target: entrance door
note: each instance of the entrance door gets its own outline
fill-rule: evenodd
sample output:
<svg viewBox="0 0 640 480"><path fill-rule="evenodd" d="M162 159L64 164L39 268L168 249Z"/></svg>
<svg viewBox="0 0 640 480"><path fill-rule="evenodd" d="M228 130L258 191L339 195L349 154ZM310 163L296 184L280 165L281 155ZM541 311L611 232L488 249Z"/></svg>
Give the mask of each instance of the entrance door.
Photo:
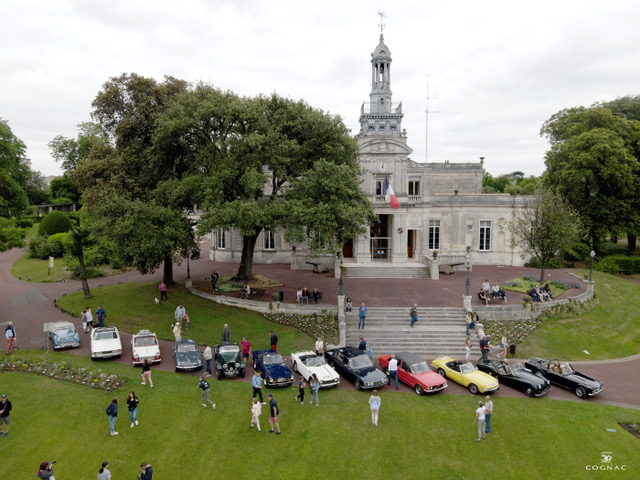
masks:
<svg viewBox="0 0 640 480"><path fill-rule="evenodd" d="M408 258L414 258L416 243L416 230L408 230L407 233L407 254Z"/></svg>
<svg viewBox="0 0 640 480"><path fill-rule="evenodd" d="M342 249L344 259L345 258L353 258L353 242L352 240L348 240L343 247L343 251Z"/></svg>

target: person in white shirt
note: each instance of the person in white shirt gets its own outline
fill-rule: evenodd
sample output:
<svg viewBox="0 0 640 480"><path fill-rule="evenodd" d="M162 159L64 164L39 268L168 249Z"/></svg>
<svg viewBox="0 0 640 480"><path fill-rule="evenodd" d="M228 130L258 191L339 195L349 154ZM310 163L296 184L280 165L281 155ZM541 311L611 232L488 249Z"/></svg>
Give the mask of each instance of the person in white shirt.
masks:
<svg viewBox="0 0 640 480"><path fill-rule="evenodd" d="M255 424L259 433L261 430L260 424L259 417L261 414L262 407L257 398L253 398L253 402L251 408L252 417L251 420L250 428L253 428Z"/></svg>
<svg viewBox="0 0 640 480"><path fill-rule="evenodd" d="M390 384L392 378L395 378L396 389L397 391L399 387L398 378L398 362L395 356L396 355L392 355L388 366Z"/></svg>
<svg viewBox="0 0 640 480"><path fill-rule="evenodd" d="M204 347L203 356L206 362L206 369L207 373L206 375L210 377L212 372L211 367L212 353L210 345L209 347L205 342Z"/></svg>
<svg viewBox="0 0 640 480"><path fill-rule="evenodd" d="M182 303L176 308L174 315L176 322L181 323L182 323L183 318L186 316L186 312L185 308Z"/></svg>
<svg viewBox="0 0 640 480"><path fill-rule="evenodd" d="M485 280L482 285L482 288L486 294L492 293L491 292L491 285L487 278Z"/></svg>
<svg viewBox="0 0 640 480"><path fill-rule="evenodd" d="M316 354L322 356L324 353L324 344L321 338L322 337L318 337L316 343L315 341L315 346Z"/></svg>
<svg viewBox="0 0 640 480"><path fill-rule="evenodd" d="M478 436L477 441L479 442L485 438L485 408L482 401L478 402L479 407L476 411L476 417L473 423L476 424L477 422L478 430Z"/></svg>

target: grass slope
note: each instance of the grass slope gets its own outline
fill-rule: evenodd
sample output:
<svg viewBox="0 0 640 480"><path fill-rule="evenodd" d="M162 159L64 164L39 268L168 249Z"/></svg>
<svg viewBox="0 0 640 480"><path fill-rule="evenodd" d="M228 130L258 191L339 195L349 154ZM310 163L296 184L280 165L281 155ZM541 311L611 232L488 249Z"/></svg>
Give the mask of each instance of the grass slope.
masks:
<svg viewBox="0 0 640 480"><path fill-rule="evenodd" d="M116 394L120 401L116 438L109 435L105 410L113 394L29 374L0 372L0 384L13 403L11 438L0 438L0 478L32 478L40 461L57 459L56 477L62 479L95 478L101 462L108 459L114 479L134 478L142 461L152 463L156 479L231 478L326 479L423 479L486 478L490 474L506 479L533 478L602 478L613 472L587 473L586 465L600 464L600 451L612 452L615 464L627 464L627 472L615 472L615 478L636 478L640 455L640 442L617 425L621 421L640 422L640 412L584 402L555 401L546 399L496 398L492 432L484 443L475 442L477 428L472 424L479 397L440 394L428 397L383 390L379 429L371 426L368 403L369 393L352 390L333 390L320 392L321 407L296 404L292 388L270 390L280 403L282 435L267 434L267 409L261 414L262 433L249 429L251 389L247 382L211 380L213 398L218 409L202 408L196 376L154 371L154 390L139 386L139 369L108 362L99 365L106 371L130 377L131 383ZM130 389L135 390L141 401L138 414L140 425L130 429L124 398ZM95 367L86 359L67 354L25 352L30 356L46 356ZM617 433L609 433L604 428L615 428Z"/></svg>
<svg viewBox="0 0 640 480"><path fill-rule="evenodd" d="M616 358L624 357L636 354L640 351L640 319L638 299L640 299L640 283L599 272L594 272L595 290L600 305L575 317L563 318L550 317L518 347L518 356L522 358L533 356L578 360ZM587 350L591 355L585 354L582 350Z"/></svg>
<svg viewBox="0 0 640 480"><path fill-rule="evenodd" d="M44 260L36 258L29 258L28 253L24 253L12 266L11 273L17 278L24 280L29 280L35 282L44 282L48 281L48 260ZM60 258L56 258L54 262L54 266L51 270L50 277L50 281L57 282L61 280L71 278L71 273L66 268L64 259Z"/></svg>
<svg viewBox="0 0 640 480"><path fill-rule="evenodd" d="M228 322L231 332L231 341L239 343L244 335L251 341L254 349L269 348L269 329L275 332L279 338L278 347L279 351L287 355L298 349L307 349L313 346L313 339L302 331L270 322L256 312L218 304L193 295L183 287L177 285L169 288L168 292L169 302L156 305L153 299L157 296L157 285L153 283L134 283L92 288L93 298L85 300L81 291L60 298L56 303L62 308L79 316L86 305L91 306L93 313L100 304L107 312L107 324L116 326L123 331L136 332L145 327L156 333L160 339L174 340L171 330L175 310L179 303L183 303L190 320L191 328L187 330L183 329L183 337L195 339L199 344L206 342L212 345L219 342L224 324Z"/></svg>

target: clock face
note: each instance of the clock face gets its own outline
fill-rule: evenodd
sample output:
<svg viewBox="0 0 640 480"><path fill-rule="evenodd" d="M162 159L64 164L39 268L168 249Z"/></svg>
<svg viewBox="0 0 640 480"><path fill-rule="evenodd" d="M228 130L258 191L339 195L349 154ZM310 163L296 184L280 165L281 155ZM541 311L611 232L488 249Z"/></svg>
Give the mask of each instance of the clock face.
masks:
<svg viewBox="0 0 640 480"><path fill-rule="evenodd" d="M388 163L386 162L379 162L377 167L380 172L386 172L388 169Z"/></svg>

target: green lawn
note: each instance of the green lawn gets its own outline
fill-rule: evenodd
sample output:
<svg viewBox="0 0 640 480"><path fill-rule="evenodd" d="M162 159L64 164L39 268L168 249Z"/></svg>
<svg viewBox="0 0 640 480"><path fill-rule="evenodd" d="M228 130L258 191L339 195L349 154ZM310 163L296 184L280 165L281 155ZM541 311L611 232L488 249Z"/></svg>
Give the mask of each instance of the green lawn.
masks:
<svg viewBox="0 0 640 480"><path fill-rule="evenodd" d="M139 472L138 465L145 460L154 466L154 479L253 479L258 477L280 479L436 479L497 477L502 479L587 478L636 478L640 461L640 441L621 429L617 422L640 422L639 411L595 404L520 397L494 399L493 433L482 443L475 442L477 428L472 424L479 397L439 394L427 397L387 390L381 392L380 428L371 426L368 404L369 393L352 390L321 391L319 408L294 402L294 388L272 389L281 409L280 423L284 434L277 436L265 432L268 421L266 408L261 417L262 433L249 429L251 385L239 381L213 380L211 396L218 409L202 408L195 375L153 371L154 390L139 385L139 369L109 362L91 363L88 359L67 354L26 352L31 357L41 356L65 360L129 377L131 382L116 393L121 403L116 428L121 435L110 437L105 410L113 394L29 374L0 372L0 384L13 403L11 438L0 438L0 479L34 478L38 465L43 460L58 460L55 469L57 479L94 479L102 461L108 459L114 479L133 479ZM602 451L612 452L614 464L627 465L627 471L590 473L585 466L599 464ZM139 427L130 428L125 403L126 393L132 389L139 395Z"/></svg>
<svg viewBox="0 0 640 480"><path fill-rule="evenodd" d="M48 278L48 260L44 260L35 258L29 258L28 253L24 253L12 266L11 273L17 278L24 280L29 280L35 282L45 282ZM54 262L54 266L51 270L50 281L57 282L61 280L70 278L71 274L66 268L65 263L63 258L56 258Z"/></svg>
<svg viewBox="0 0 640 480"><path fill-rule="evenodd" d="M640 350L640 316L639 311L640 283L599 272L594 271L595 290L599 305L587 312L568 318L549 318L537 330L518 346L518 357L523 358L534 356L578 360L616 358L637 354ZM590 354L586 354L582 350L587 350Z"/></svg>
<svg viewBox="0 0 640 480"><path fill-rule="evenodd" d="M173 340L171 329L176 307L183 302L192 327L188 330L183 329L183 337L195 339L199 344L205 343L214 344L220 340L224 323L228 323L231 331L231 341L239 343L244 335L252 342L254 349L269 348L269 330L273 330L279 338L278 348L284 355L298 349L307 349L313 347L313 339L298 329L269 322L261 315L256 312L218 304L193 295L183 287L178 285L169 288L168 292L169 302L156 305L153 298L158 297L157 284L148 282L92 288L93 299L84 299L82 292L76 292L58 299L57 304L62 308L79 316L86 305L91 307L94 312L99 304L107 311L107 323L128 332L136 332L145 327L156 333L160 339Z"/></svg>

